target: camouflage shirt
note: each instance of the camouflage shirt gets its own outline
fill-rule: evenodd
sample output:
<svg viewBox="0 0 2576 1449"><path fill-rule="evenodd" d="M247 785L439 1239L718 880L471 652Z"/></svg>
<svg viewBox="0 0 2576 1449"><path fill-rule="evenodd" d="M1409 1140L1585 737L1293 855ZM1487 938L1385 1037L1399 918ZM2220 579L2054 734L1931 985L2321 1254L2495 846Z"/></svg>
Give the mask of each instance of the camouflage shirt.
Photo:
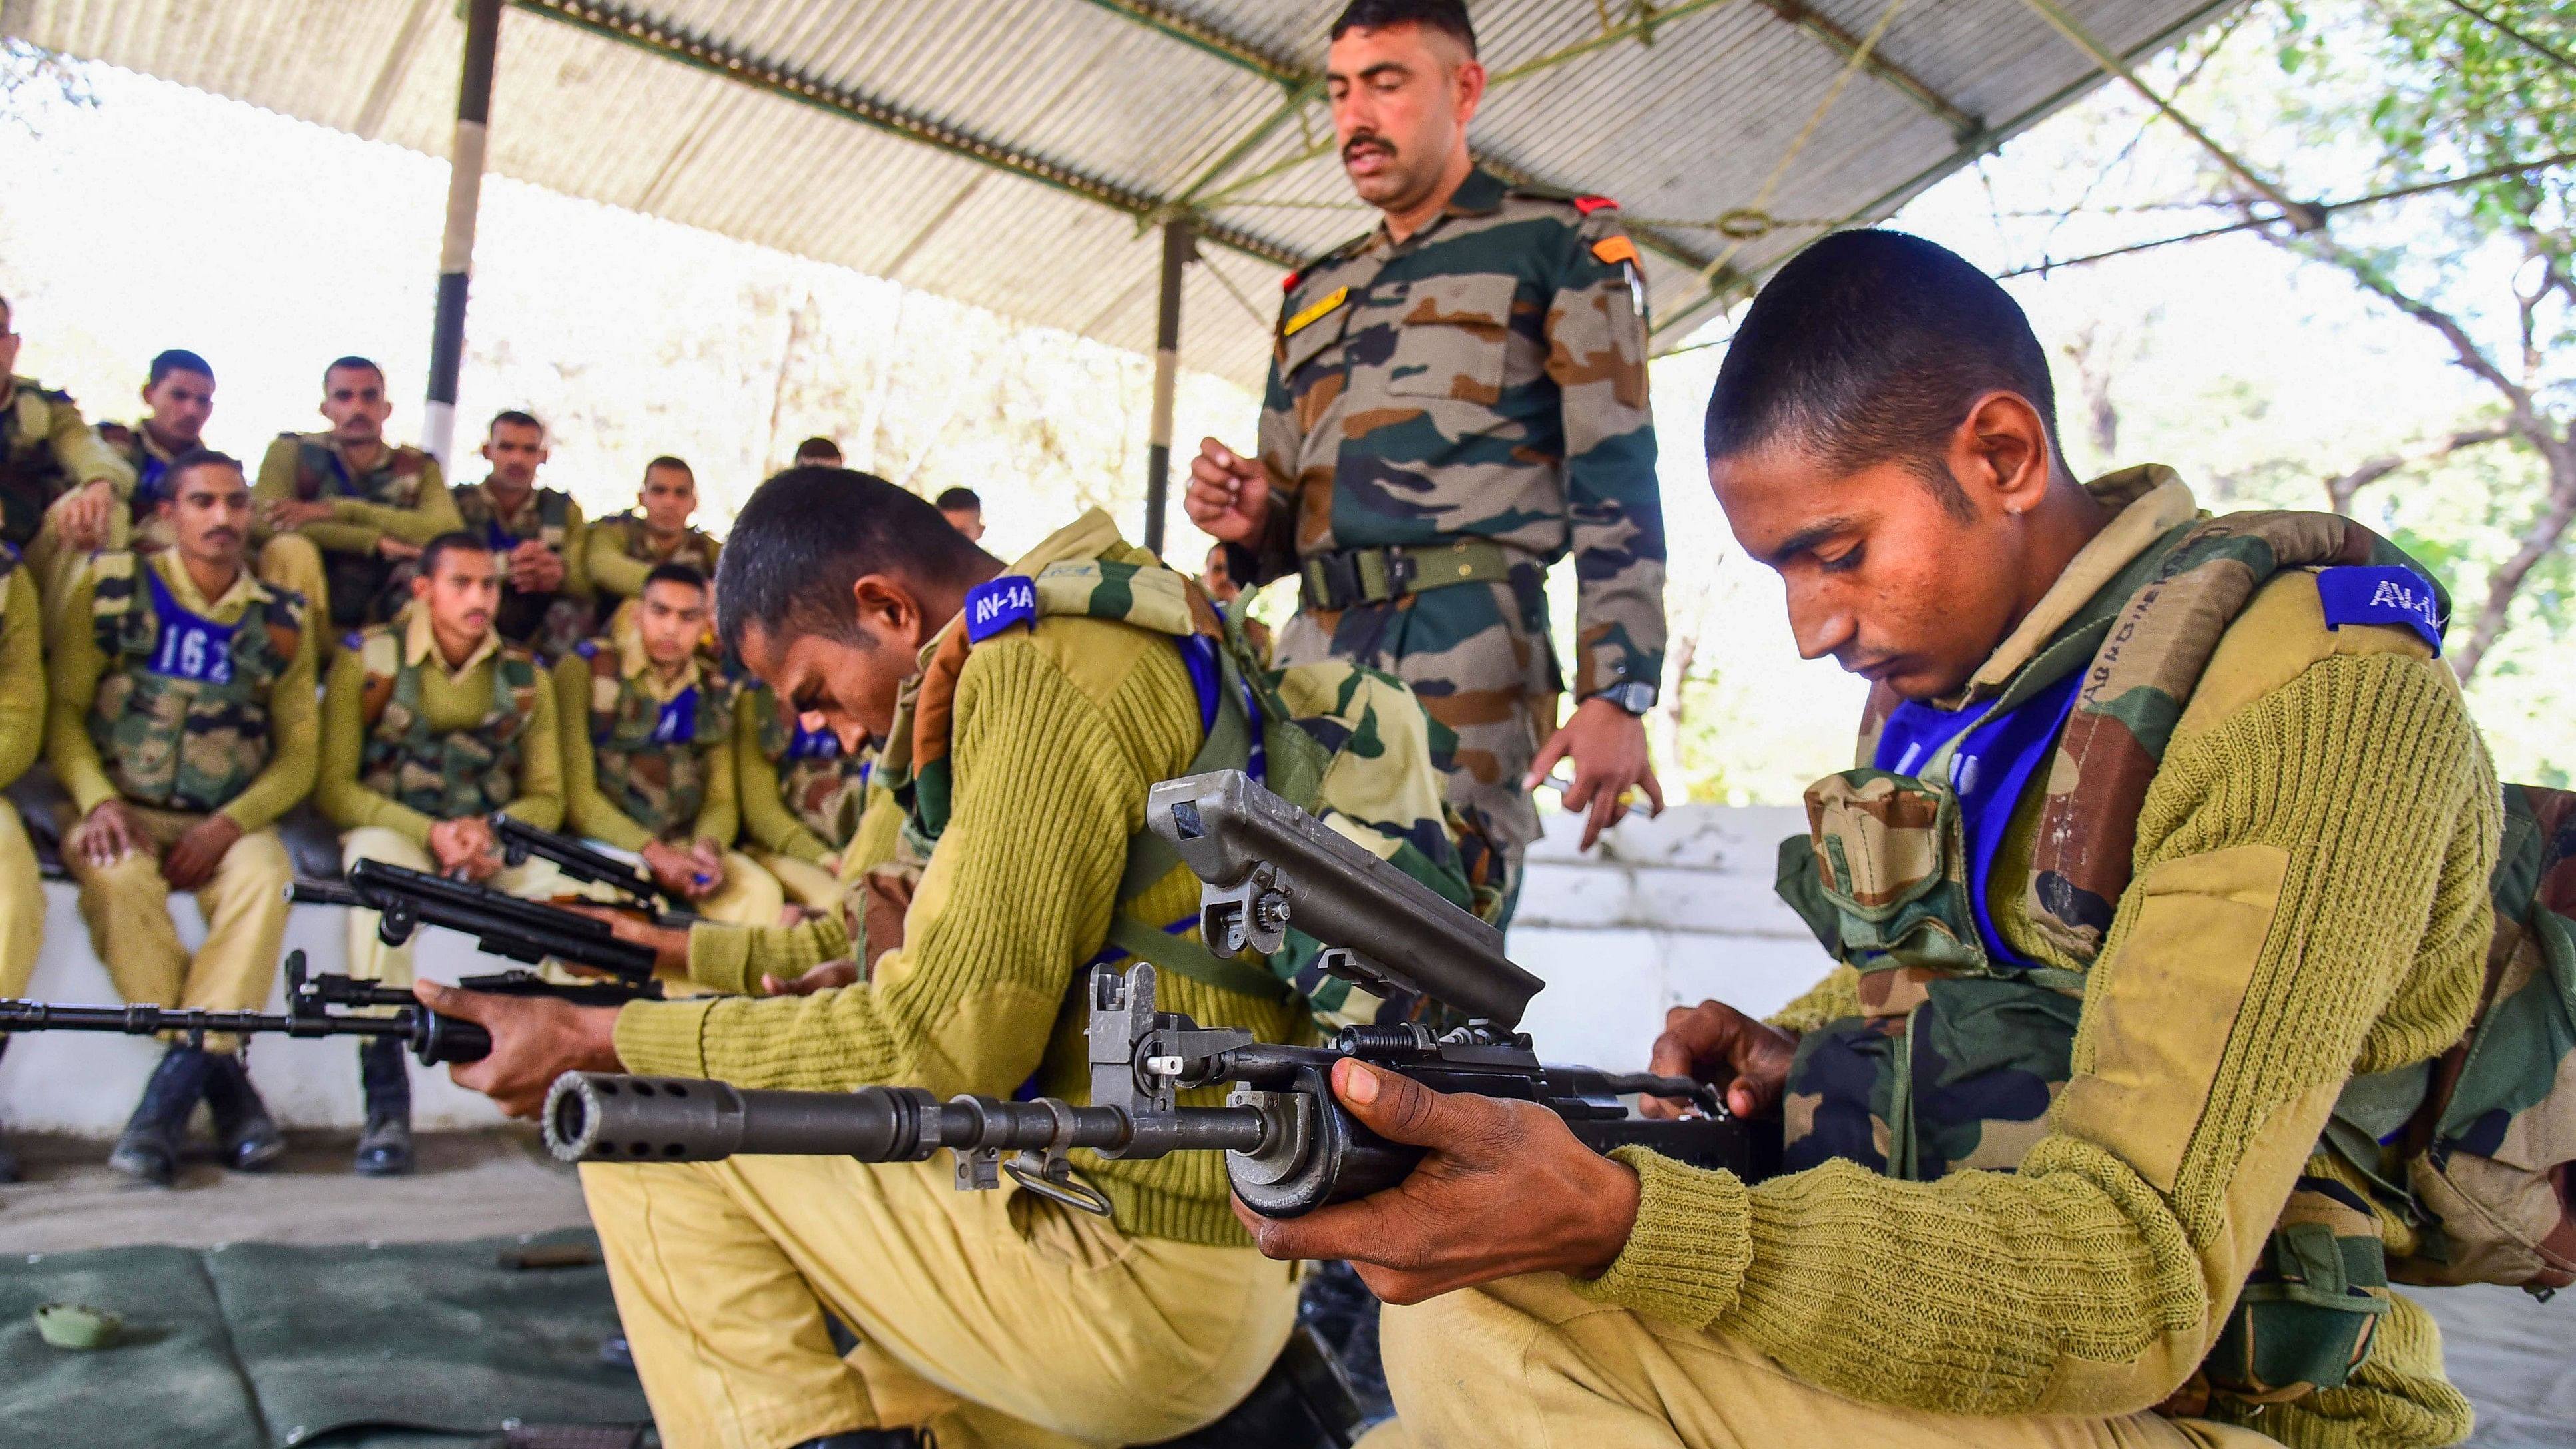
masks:
<svg viewBox="0 0 2576 1449"><path fill-rule="evenodd" d="M1439 218L1400 243L1382 227L1343 245L1287 279L1264 401L1258 451L1273 488L1272 523L1255 548L1248 583L1293 573L1298 559L1338 549L1489 539L1543 564L1573 553L1578 573L1576 695L1581 698L1626 680L1658 680L1665 635L1662 601L1665 553L1647 389L1646 328L1636 253L1611 203L1511 186L1479 168L1459 188Z"/></svg>

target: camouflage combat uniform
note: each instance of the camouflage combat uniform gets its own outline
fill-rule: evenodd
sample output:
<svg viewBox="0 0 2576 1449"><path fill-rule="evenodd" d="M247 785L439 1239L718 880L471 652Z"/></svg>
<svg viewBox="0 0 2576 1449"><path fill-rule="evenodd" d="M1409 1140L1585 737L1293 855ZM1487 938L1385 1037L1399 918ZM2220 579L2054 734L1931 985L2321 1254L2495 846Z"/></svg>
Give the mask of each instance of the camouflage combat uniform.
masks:
<svg viewBox="0 0 2576 1449"><path fill-rule="evenodd" d="M546 594L525 594L509 584L506 564L502 566L503 596L493 625L503 638L529 646L548 663L560 658L590 632L592 588L579 554L585 527L579 505L561 490L534 487L514 512L504 514L488 480L454 490L454 499L464 530L483 538L497 554L505 555L524 541L541 541L564 561L562 584Z"/></svg>
<svg viewBox="0 0 2576 1449"><path fill-rule="evenodd" d="M657 551L644 517L629 510L588 524L584 546L584 569L595 591L627 598L638 596L651 569L666 563L690 566L712 580L721 548L719 540L697 528L686 528L667 551Z"/></svg>
<svg viewBox="0 0 2576 1449"><path fill-rule="evenodd" d="M698 659L676 689L657 689L651 666L638 648L623 648L616 639L584 640L558 669L573 674L587 699L586 738L598 793L612 809L655 838L682 845L705 835L729 844L734 830L710 828L705 821L711 801L731 802L733 687L709 661ZM606 839L595 822L576 806L574 823L586 832ZM634 849L643 842L609 839L610 843ZM562 701L569 705L573 689L566 688ZM567 735L567 753L579 748ZM723 789L710 789L721 775Z"/></svg>
<svg viewBox="0 0 2576 1449"><path fill-rule="evenodd" d="M383 535L417 546L461 525L437 459L417 448L384 446L372 468L353 476L329 432L279 435L262 460L253 490L255 502L329 501L335 510L331 519L301 526L292 533L319 551L319 571L280 568L274 548L262 550L261 576L298 590L335 631L355 629L390 618L408 601L400 588L409 575L376 549Z"/></svg>
<svg viewBox="0 0 2576 1449"><path fill-rule="evenodd" d="M1624 683L1658 681L1665 633L1661 599L1665 555L1647 391L1646 332L1636 254L1610 203L1512 187L1479 169L1462 184L1438 219L1400 243L1382 227L1333 251L1288 279L1264 404L1258 453L1273 490L1270 520L1252 548L1229 547L1229 564L1247 584L1298 574L1303 611L1279 636L1275 664L1343 657L1397 674L1457 737L1449 799L1516 862L1539 825L1519 782L1555 723L1555 697L1567 687L1548 635L1545 568L1571 551L1579 579L1574 693L1579 700Z"/></svg>

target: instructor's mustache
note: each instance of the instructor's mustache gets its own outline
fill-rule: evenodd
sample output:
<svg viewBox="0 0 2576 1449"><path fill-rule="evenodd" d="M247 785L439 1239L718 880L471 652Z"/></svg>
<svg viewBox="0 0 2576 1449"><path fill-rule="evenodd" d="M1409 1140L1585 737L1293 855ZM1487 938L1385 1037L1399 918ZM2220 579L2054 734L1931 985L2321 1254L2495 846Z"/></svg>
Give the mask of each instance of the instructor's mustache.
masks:
<svg viewBox="0 0 2576 1449"><path fill-rule="evenodd" d="M1353 135L1342 147L1341 156L1346 164L1364 150L1377 150L1392 159L1397 155L1396 147L1377 133L1363 131Z"/></svg>

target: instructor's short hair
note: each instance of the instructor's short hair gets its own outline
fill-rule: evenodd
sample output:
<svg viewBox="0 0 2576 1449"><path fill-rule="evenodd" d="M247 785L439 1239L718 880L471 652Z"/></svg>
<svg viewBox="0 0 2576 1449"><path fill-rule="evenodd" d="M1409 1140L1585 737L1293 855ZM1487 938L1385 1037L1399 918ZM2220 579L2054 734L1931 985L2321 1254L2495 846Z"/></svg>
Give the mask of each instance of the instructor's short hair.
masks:
<svg viewBox="0 0 2576 1449"><path fill-rule="evenodd" d="M464 530L452 530L433 537L424 546L417 565L417 575L423 579L435 577L444 558L453 552L493 552L490 543L481 536Z"/></svg>
<svg viewBox="0 0 2576 1449"><path fill-rule="evenodd" d="M531 429L539 432L542 438L546 431L544 424L532 413L518 409L506 409L495 414L487 426L487 438L497 434L499 428L505 425Z"/></svg>
<svg viewBox="0 0 2576 1449"><path fill-rule="evenodd" d="M1462 42L1471 58L1477 55L1477 41L1463 0L1351 0L1332 24L1328 39L1339 40L1347 30L1355 28L1373 30L1408 23L1447 33Z"/></svg>
<svg viewBox="0 0 2576 1449"><path fill-rule="evenodd" d="M1884 229L1828 235L1794 258L1761 289L1730 342L1706 412L1704 442L1711 462L1781 444L1797 448L1840 475L1894 460L1915 469L1953 514L1966 515L1967 498L1943 462L1951 439L1976 397L2005 390L2027 399L2049 429L2052 467L2065 467L2057 449L2054 391L2045 354L2023 311L1995 281L1957 255L1929 241Z"/></svg>
<svg viewBox="0 0 2576 1449"><path fill-rule="evenodd" d="M342 370L356 370L374 373L382 385L384 377L381 367L371 359L356 355L344 355L333 360L327 364L323 376L324 384L327 390L329 376L334 372Z"/></svg>
<svg viewBox="0 0 2576 1449"><path fill-rule="evenodd" d="M983 505L980 496L970 488L957 486L943 490L934 501L934 506L943 512L958 511L981 511Z"/></svg>
<svg viewBox="0 0 2576 1449"><path fill-rule="evenodd" d="M868 574L887 574L928 583L947 583L968 577L992 559L950 525L929 501L876 475L839 468L798 467L773 477L756 490L736 517L719 559L717 582L718 628L727 653L739 653L746 632L755 627L775 641L807 632L846 641L864 638L855 628L851 598L854 583Z"/></svg>

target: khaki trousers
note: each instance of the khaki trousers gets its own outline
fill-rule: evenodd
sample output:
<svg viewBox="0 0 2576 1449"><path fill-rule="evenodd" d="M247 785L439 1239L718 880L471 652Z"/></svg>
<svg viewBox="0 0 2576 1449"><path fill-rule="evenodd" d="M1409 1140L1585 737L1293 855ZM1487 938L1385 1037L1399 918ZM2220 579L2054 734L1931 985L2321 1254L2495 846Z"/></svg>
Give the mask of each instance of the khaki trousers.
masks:
<svg viewBox="0 0 2576 1449"><path fill-rule="evenodd" d="M373 911L353 909L348 912L348 970L355 979L380 981L390 986L409 987L415 980L414 953L418 932L401 947L385 945L377 934L379 915ZM429 873L439 870L431 853L401 833L387 827L369 826L348 831L342 838L343 870L364 858ZM522 899L542 899L580 892L580 884L565 878L551 862L533 858L520 867L506 867L484 884ZM494 969L505 969L520 964L495 959Z"/></svg>
<svg viewBox="0 0 2576 1449"><path fill-rule="evenodd" d="M695 914L706 920L726 925L775 927L780 921L786 898L782 880L745 852L726 850L722 855L724 882L717 890L691 907Z"/></svg>
<svg viewBox="0 0 2576 1449"><path fill-rule="evenodd" d="M124 1001L219 1011L254 1011L266 1006L279 971L279 955L291 906L284 893L294 877L291 857L276 831L264 828L236 839L196 895L207 926L206 944L192 957L180 941L168 907L171 888L156 857L137 854L93 867L66 850L64 864L77 883L79 904L94 949ZM206 816L128 805L150 839L164 852ZM207 1049L227 1053L238 1050L238 1037L209 1035Z"/></svg>
<svg viewBox="0 0 2576 1449"><path fill-rule="evenodd" d="M37 536L28 543L24 558L37 585L46 635L49 639L61 602L89 565L90 551L69 547L62 533L62 512L71 495L67 493L53 502L43 515ZM130 506L120 500L110 506L104 549L123 550L133 542Z"/></svg>
<svg viewBox="0 0 2576 1449"><path fill-rule="evenodd" d="M1244 1247L1212 1247L1124 1235L1105 1220L1059 1207L1017 1190L957 1192L948 1153L924 1163L865 1165L840 1157L745 1157L709 1164L585 1165L581 1174L625 1329L663 1441L674 1449L774 1449L850 1429L929 1425L942 1448L1150 1444L1194 1430L1230 1410L1257 1384L1284 1344L1296 1317L1295 1272ZM832 1350L825 1307L861 1339L846 1361Z"/></svg>
<svg viewBox="0 0 2576 1449"><path fill-rule="evenodd" d="M838 877L831 871L806 860L748 847L745 853L771 874L782 888L783 899L817 910L837 913L842 903L842 888Z"/></svg>
<svg viewBox="0 0 2576 1449"><path fill-rule="evenodd" d="M1721 1334L1695 1331L1581 1298L1559 1274L1510 1279L1383 1312L1381 1334L1386 1371L1400 1419L1368 1435L1363 1449L1575 1449L1765 1449L1795 1445L1965 1449L2252 1449L2276 1442L2249 1430L2197 1420L2170 1420L2146 1412L2112 1419L2049 1416L1967 1418L1852 1400L1798 1380L1768 1357Z"/></svg>
<svg viewBox="0 0 2576 1449"><path fill-rule="evenodd" d="M34 969L43 938L47 913L37 861L22 819L13 803L0 797L0 998L23 997Z"/></svg>

